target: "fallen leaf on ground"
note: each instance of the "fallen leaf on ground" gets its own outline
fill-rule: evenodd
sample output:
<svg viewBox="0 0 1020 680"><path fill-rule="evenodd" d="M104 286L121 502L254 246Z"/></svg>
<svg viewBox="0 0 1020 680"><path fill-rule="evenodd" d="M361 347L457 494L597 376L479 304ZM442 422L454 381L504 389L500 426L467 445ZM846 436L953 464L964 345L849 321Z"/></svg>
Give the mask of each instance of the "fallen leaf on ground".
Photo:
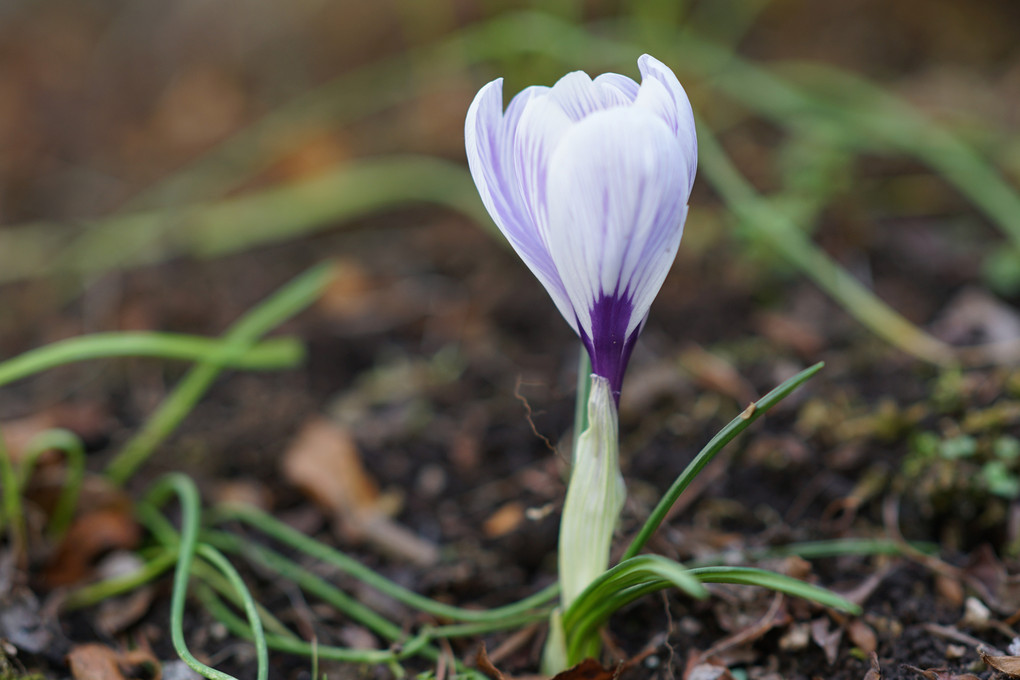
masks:
<svg viewBox="0 0 1020 680"><path fill-rule="evenodd" d="M1020 677L1020 656L1012 656L1006 655L1002 656L992 655L988 654L984 648L978 650L983 661L989 666L1000 672L1008 675L1011 677Z"/></svg>
<svg viewBox="0 0 1020 680"><path fill-rule="evenodd" d="M979 593L981 599L988 607L1002 615L1014 614L1020 607L1020 576L1010 574L991 546L983 543L972 554L968 563L962 570L967 583Z"/></svg>
<svg viewBox="0 0 1020 680"><path fill-rule="evenodd" d="M23 458L29 445L36 436L48 430L56 428L69 430L86 440L99 436L109 428L110 416L101 405L93 403L81 404L58 404L35 414L14 420L4 421L0 426L9 454L14 462L18 462Z"/></svg>
<svg viewBox="0 0 1020 680"><path fill-rule="evenodd" d="M375 481L364 468L359 450L353 438L346 429L323 418L314 418L305 424L283 456L283 470L287 479L302 490L316 503L346 518L374 512L380 495Z"/></svg>
<svg viewBox="0 0 1020 680"><path fill-rule="evenodd" d="M555 675L553 680L614 680L616 673L616 664L607 668L602 666L598 661L589 658L570 668Z"/></svg>
<svg viewBox="0 0 1020 680"><path fill-rule="evenodd" d="M421 566L429 566L437 562L439 556L437 547L395 522L386 515L378 485L363 466L360 452L353 437L347 429L321 417L315 417L306 423L284 455L282 464L285 477L310 497L316 504L330 511L347 538L364 541L385 553Z"/></svg>
<svg viewBox="0 0 1020 680"><path fill-rule="evenodd" d="M830 622L828 618L822 617L811 622L811 635L812 639L824 652L827 660L830 665L834 664L837 658L840 643L842 639L843 631L841 627L836 627L830 631Z"/></svg>
<svg viewBox="0 0 1020 680"><path fill-rule="evenodd" d="M965 596L965 591L960 579L952 577L948 575L936 575L935 588L938 595L944 599L952 607L957 608L964 604Z"/></svg>
<svg viewBox="0 0 1020 680"><path fill-rule="evenodd" d="M907 670L914 672L922 676L928 680L980 680L976 675L970 674L956 674L945 668L922 669L903 663L902 667Z"/></svg>
<svg viewBox="0 0 1020 680"><path fill-rule="evenodd" d="M778 345L788 347L804 357L814 357L821 350L825 343L825 339L810 325L789 315L767 312L755 315L754 324L759 333Z"/></svg>
<svg viewBox="0 0 1020 680"><path fill-rule="evenodd" d="M853 644L864 652L872 655L877 649L877 637L873 629L864 620L855 618L847 624L847 633L849 638Z"/></svg>
<svg viewBox="0 0 1020 680"><path fill-rule="evenodd" d="M870 667L862 680L882 680L881 670L878 658L876 652L872 651L869 655L869 663Z"/></svg>
<svg viewBox="0 0 1020 680"><path fill-rule="evenodd" d="M149 680L160 680L161 676L160 664L150 651L140 649L118 652L108 646L97 643L89 643L75 646L66 656L74 680L132 680L136 678L145 678Z"/></svg>
<svg viewBox="0 0 1020 680"><path fill-rule="evenodd" d="M505 680L505 676L491 661L488 655L486 647L483 641L476 656L476 667L485 675L493 680Z"/></svg>
<svg viewBox="0 0 1020 680"><path fill-rule="evenodd" d="M247 505L255 507L266 512L270 512L273 505L273 495L271 489L266 485L251 479L241 479L237 480L224 480L217 483L212 493L213 499L216 504L230 504Z"/></svg>
<svg viewBox="0 0 1020 680"><path fill-rule="evenodd" d="M141 534L139 526L126 509L115 508L97 510L78 517L73 523L45 572L44 579L49 588L73 584L80 581L91 573L94 561L102 554L115 549L132 549L138 544Z"/></svg>
<svg viewBox="0 0 1020 680"><path fill-rule="evenodd" d="M691 345L680 352L679 361L682 368L691 374L697 384L705 388L731 398L742 404L753 402L757 399L757 392L753 387L729 362L697 345Z"/></svg>
<svg viewBox="0 0 1020 680"><path fill-rule="evenodd" d="M497 538L513 531L519 526L524 519L524 508L519 502L511 501L501 506L484 521L483 528L485 535L489 538Z"/></svg>

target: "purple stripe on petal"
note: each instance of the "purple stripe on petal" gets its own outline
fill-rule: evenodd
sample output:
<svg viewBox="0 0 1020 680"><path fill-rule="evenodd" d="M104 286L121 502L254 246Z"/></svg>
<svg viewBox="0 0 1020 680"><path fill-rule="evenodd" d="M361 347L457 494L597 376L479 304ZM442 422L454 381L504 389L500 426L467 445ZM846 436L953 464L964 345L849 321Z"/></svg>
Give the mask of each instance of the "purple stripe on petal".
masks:
<svg viewBox="0 0 1020 680"><path fill-rule="evenodd" d="M591 359L593 373L608 380L615 398L618 404L625 371L641 328L641 324L629 333L627 331L634 313L634 308L629 296L609 295L602 294L591 308L592 336L590 337L582 330L580 335Z"/></svg>
<svg viewBox="0 0 1020 680"><path fill-rule="evenodd" d="M520 256L548 290L560 312L580 335L590 354L594 372L608 381L617 400L626 366L651 305L673 261L680 242L696 168L697 140L693 115L687 96L675 75L662 63L645 54L638 62L642 83L618 74L604 74L593 80L583 72L568 73L551 88L535 87L524 90L503 111L501 81L491 83L480 91L469 111L464 132L469 165L486 208Z"/></svg>
<svg viewBox="0 0 1020 680"><path fill-rule="evenodd" d="M469 166L483 202L494 221L515 250L549 292L557 308L570 323L574 324L574 315L558 272L533 219L530 204L526 199L515 165L513 147L521 117L529 102L547 92L547 87L529 87L514 97L504 114L502 100L502 80L498 79L483 87L473 101L466 117L465 130L465 143Z"/></svg>

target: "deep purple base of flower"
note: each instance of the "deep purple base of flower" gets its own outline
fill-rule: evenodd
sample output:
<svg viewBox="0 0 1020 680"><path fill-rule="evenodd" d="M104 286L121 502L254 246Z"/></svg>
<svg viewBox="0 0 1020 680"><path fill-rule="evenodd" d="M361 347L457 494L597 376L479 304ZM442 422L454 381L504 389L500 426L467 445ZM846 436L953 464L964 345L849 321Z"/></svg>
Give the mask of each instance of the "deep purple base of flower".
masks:
<svg viewBox="0 0 1020 680"><path fill-rule="evenodd" d="M608 380L614 397L618 406L624 374L630 357L640 331L640 325L627 335L626 331L633 314L633 305L628 297L607 296L603 293L593 306L591 312L593 341L582 329L580 335L591 359L593 373Z"/></svg>

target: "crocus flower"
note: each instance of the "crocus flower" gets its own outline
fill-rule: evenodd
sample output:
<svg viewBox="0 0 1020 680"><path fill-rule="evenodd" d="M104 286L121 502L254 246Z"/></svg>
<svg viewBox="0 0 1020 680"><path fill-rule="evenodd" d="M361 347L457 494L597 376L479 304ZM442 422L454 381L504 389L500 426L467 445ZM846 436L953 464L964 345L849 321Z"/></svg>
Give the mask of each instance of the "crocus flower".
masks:
<svg viewBox="0 0 1020 680"><path fill-rule="evenodd" d="M514 97L504 112L501 78L480 89L467 114L465 136L470 169L486 208L508 241L549 292L556 306L587 347L595 374L607 379L617 402L628 359L653 301L675 257L680 242L696 168L697 144L693 115L686 93L671 70L647 54L638 60L642 83L612 72L593 79L581 71L568 74L551 87L531 86Z"/></svg>

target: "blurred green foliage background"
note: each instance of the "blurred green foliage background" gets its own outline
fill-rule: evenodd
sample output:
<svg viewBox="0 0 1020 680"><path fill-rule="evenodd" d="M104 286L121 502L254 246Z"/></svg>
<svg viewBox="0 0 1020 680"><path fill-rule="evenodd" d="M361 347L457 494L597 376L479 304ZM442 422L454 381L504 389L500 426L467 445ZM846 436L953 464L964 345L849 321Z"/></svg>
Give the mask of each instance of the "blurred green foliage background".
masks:
<svg viewBox="0 0 1020 680"><path fill-rule="evenodd" d="M463 164L462 116L479 85L504 75L508 95L531 83L551 83L567 70L619 71L636 77L635 57L646 51L669 63L686 86L699 118L701 164L688 245L731 238L744 258L779 274L808 276L870 330L910 354L933 363L1013 361L1017 351L957 350L920 327L915 309L894 309L832 253L865 252L896 224L921 222L942 240L980 260L981 283L1010 301L1020 297L1020 141L1014 130L1020 93L1020 61L1015 36L1020 10L1010 1L864 0L690 0L502 2L390 0L370 3L303 0L287 3L177 1L160 3L46 1L4 3L0 14L0 283L48 280L70 296L106 272L179 257L213 257L338 226L399 205L432 203L452 208L489 227ZM25 289L6 286L0 299Z"/></svg>

